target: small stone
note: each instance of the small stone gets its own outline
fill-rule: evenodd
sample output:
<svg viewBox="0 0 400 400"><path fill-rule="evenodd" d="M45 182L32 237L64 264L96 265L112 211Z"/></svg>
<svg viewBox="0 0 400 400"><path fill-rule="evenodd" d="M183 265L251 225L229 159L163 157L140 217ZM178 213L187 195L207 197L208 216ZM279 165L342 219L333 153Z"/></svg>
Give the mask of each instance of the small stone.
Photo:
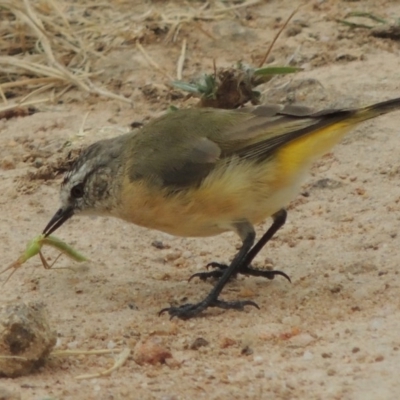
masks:
<svg viewBox="0 0 400 400"><path fill-rule="evenodd" d="M107 349L114 349L116 347L116 343L114 341L110 340L107 344Z"/></svg>
<svg viewBox="0 0 400 400"><path fill-rule="evenodd" d="M380 318L375 318L371 320L369 324L369 330L376 331L382 329L383 325L383 320Z"/></svg>
<svg viewBox="0 0 400 400"><path fill-rule="evenodd" d="M33 167L39 168L43 166L43 159L39 158L36 158L34 161L33 165L35 166Z"/></svg>
<svg viewBox="0 0 400 400"><path fill-rule="evenodd" d="M192 256L192 252L191 252L187 250L188 251L184 251L182 255L183 258L191 258Z"/></svg>
<svg viewBox="0 0 400 400"><path fill-rule="evenodd" d="M76 341L72 341L68 343L67 344L67 348L71 350L76 349L78 348L78 344L80 344Z"/></svg>
<svg viewBox="0 0 400 400"><path fill-rule="evenodd" d="M209 345L209 342L205 339L201 337L198 338L197 337L191 345L190 344L190 349L193 350L197 350L201 347L204 347Z"/></svg>
<svg viewBox="0 0 400 400"><path fill-rule="evenodd" d="M289 341L292 346L299 347L305 347L311 343L315 340L310 334L306 333L300 333L299 335L293 336L293 337L289 339Z"/></svg>
<svg viewBox="0 0 400 400"><path fill-rule="evenodd" d="M289 316L285 317L282 319L282 323L285 325L292 326L292 327L299 326L301 323L301 319L299 316L293 315L294 316Z"/></svg>
<svg viewBox="0 0 400 400"><path fill-rule="evenodd" d="M150 244L154 247L158 249L162 249L169 248L165 246L163 242L158 240L155 240Z"/></svg>
<svg viewBox="0 0 400 400"><path fill-rule="evenodd" d="M165 364L172 369L176 369L180 367L182 363L182 362L172 357L169 357L165 359Z"/></svg>
<svg viewBox="0 0 400 400"><path fill-rule="evenodd" d="M352 352L352 353L356 353L360 351L360 348L358 347L353 347Z"/></svg>
<svg viewBox="0 0 400 400"><path fill-rule="evenodd" d="M370 298L371 294L371 291L369 287L367 286L363 286L361 287L360 287L351 292L351 295L354 300L358 302L363 300L366 299Z"/></svg>
<svg viewBox="0 0 400 400"><path fill-rule="evenodd" d="M182 253L181 251L172 251L165 255L165 259L168 261L174 261L181 257Z"/></svg>
<svg viewBox="0 0 400 400"><path fill-rule="evenodd" d="M358 188L355 189L356 194L360 195L361 196L365 195L366 194L366 190L363 188L358 187Z"/></svg>
<svg viewBox="0 0 400 400"><path fill-rule="evenodd" d="M222 349L230 347L237 344L237 341L231 338L225 337L221 339L220 346Z"/></svg>
<svg viewBox="0 0 400 400"><path fill-rule="evenodd" d="M255 365L260 365L262 364L264 360L262 356L254 356L253 360Z"/></svg>
<svg viewBox="0 0 400 400"><path fill-rule="evenodd" d="M329 368L327 371L327 375L329 376L333 376L337 373L336 372L333 368Z"/></svg>
<svg viewBox="0 0 400 400"><path fill-rule="evenodd" d="M135 121L134 121L130 123L131 128L133 128L133 129L142 127L144 125L143 122Z"/></svg>
<svg viewBox="0 0 400 400"><path fill-rule="evenodd" d="M297 24L291 26L286 29L286 35L287 37L291 37L296 36L302 32L302 26Z"/></svg>
<svg viewBox="0 0 400 400"><path fill-rule="evenodd" d="M336 61L354 61L358 59L359 57L356 55L348 53L339 53L336 57Z"/></svg>
<svg viewBox="0 0 400 400"><path fill-rule="evenodd" d="M335 294L340 292L342 289L343 288L341 284L335 284L330 287L330 289L331 293Z"/></svg>
<svg viewBox="0 0 400 400"><path fill-rule="evenodd" d="M132 310L138 310L138 308L136 304L132 302L130 302L129 304L128 302L128 307ZM166 280L165 278L164 280Z"/></svg>
<svg viewBox="0 0 400 400"><path fill-rule="evenodd" d="M265 378L265 372L263 370L259 370L261 371L258 371L255 375L256 378L261 379Z"/></svg>
<svg viewBox="0 0 400 400"><path fill-rule="evenodd" d="M177 267L186 267L188 266L188 262L187 259L183 258L184 257L181 257L177 258L177 259L173 261L173 265Z"/></svg>
<svg viewBox="0 0 400 400"><path fill-rule="evenodd" d="M162 345L162 343L160 339L156 337L151 337L147 339L139 341L136 345L133 352L133 358L136 363L140 365L149 364L153 365L165 363L167 358L172 358L172 355L170 351Z"/></svg>
<svg viewBox="0 0 400 400"><path fill-rule="evenodd" d="M1 168L5 170L8 170L15 169L16 166L14 158L12 156L8 155L9 156L5 156L1 161Z"/></svg>
<svg viewBox="0 0 400 400"><path fill-rule="evenodd" d="M313 353L309 351L305 351L303 355L303 359L308 361L313 359L314 357Z"/></svg>
<svg viewBox="0 0 400 400"><path fill-rule="evenodd" d="M248 346L246 346L241 349L241 354L244 355L249 356L247 355L252 355L254 353L253 349L252 349Z"/></svg>
<svg viewBox="0 0 400 400"><path fill-rule="evenodd" d="M344 185L339 181L328 178L323 178L314 183L312 186L313 189L335 189L340 187Z"/></svg>
<svg viewBox="0 0 400 400"><path fill-rule="evenodd" d="M242 286L238 294L238 297L243 298L254 298L256 294L251 288L246 286Z"/></svg>

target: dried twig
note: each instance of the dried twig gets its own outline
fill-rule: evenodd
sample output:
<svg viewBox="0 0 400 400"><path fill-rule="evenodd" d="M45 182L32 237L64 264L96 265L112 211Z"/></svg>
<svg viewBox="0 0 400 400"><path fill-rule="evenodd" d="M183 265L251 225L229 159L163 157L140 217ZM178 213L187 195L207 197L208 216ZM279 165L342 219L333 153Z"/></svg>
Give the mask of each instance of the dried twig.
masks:
<svg viewBox="0 0 400 400"><path fill-rule="evenodd" d="M105 57L110 51L142 40L150 31L145 23L138 26L137 22L149 21L168 30L165 40L177 40L179 34L186 24L196 27L208 37L214 37L200 26L201 21L220 20L241 9L259 4L262 0L247 0L237 4L227 4L223 2L205 2L201 7L193 7L190 2L178 6L171 2L162 7L162 12L154 6L140 15L131 14L131 2L127 1L118 2L118 7L107 2L99 2L95 0L87 0L83 3L75 2L72 8L68 0L46 0L45 2L37 0L0 0L0 9L5 18L0 25L0 67L7 81L0 81L0 98L5 104L7 100L6 89L12 89L14 95L24 89L28 89L31 97L44 91L52 93L46 97L50 100L57 100L73 87L86 92L130 103L130 99L113 92L97 84L96 77L91 68L98 59ZM172 77L150 57L142 45L138 44L138 48L149 63L171 81ZM177 67L177 74L182 74L185 57L184 46Z"/></svg>
<svg viewBox="0 0 400 400"><path fill-rule="evenodd" d="M49 101L49 99L47 98L42 98L44 99L40 99L32 100L27 102L10 104L6 105L7 106L0 107L0 113L12 110L18 108L23 107L27 107L42 103Z"/></svg>
<svg viewBox="0 0 400 400"><path fill-rule="evenodd" d="M141 52L148 63L170 80L173 80L173 77L170 75L157 64L148 54L143 47L138 41L136 44L136 45L140 52Z"/></svg>
<svg viewBox="0 0 400 400"><path fill-rule="evenodd" d="M127 360L132 350L128 348L118 349L83 350L58 350L51 352L50 356L60 357L64 357L84 355L93 355L118 354L112 367L108 369L95 373L87 374L80 375L75 378L79 380L90 379L110 375L114 371L121 367Z"/></svg>
<svg viewBox="0 0 400 400"><path fill-rule="evenodd" d="M287 26L293 17L298 11L302 5L299 5L289 16L288 18L280 29L275 36L272 41L267 51L259 65L259 69L260 68L264 65L277 40L283 31Z"/></svg>
<svg viewBox="0 0 400 400"><path fill-rule="evenodd" d="M79 380L90 379L109 375L114 371L121 367L127 360L130 355L131 351L129 348L124 348L119 354L116 359L114 364L111 368L101 371L97 373L87 374L80 375L75 378Z"/></svg>
<svg viewBox="0 0 400 400"><path fill-rule="evenodd" d="M87 46L84 45L82 40L73 34L67 19L60 10L55 1L51 0L51 5L62 22L60 26L52 21L48 16L38 12L29 0L24 0L18 3L10 0L0 0L0 7L15 15L16 19L29 29L26 34L31 39L33 34L35 38L35 45L34 49L37 55L26 55L22 58L14 56L0 56L0 63L2 70L10 76L16 76L28 73L37 77L20 81L6 82L0 85L0 93L6 88L13 88L22 87L26 84L42 85L42 89L36 89L39 91L30 93L30 96L42 91L53 90L54 85L61 86L72 85L84 91L131 103L129 99L111 92L94 84L90 79L88 64ZM83 60L78 64L82 67L72 69L61 63L56 55L59 50L73 52L80 55ZM54 30L53 35L44 27L44 22ZM63 46L59 48L61 41Z"/></svg>
<svg viewBox="0 0 400 400"><path fill-rule="evenodd" d="M186 50L187 43L186 38L183 40L182 47L180 57L179 56L177 67L177 79L180 80L182 79L182 72L185 60Z"/></svg>

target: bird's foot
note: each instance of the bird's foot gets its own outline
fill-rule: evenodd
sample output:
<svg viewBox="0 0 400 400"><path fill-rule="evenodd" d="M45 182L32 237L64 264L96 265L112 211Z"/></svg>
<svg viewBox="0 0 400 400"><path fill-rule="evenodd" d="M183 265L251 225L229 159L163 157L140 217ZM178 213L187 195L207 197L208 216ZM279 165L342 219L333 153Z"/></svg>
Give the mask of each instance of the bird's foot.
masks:
<svg viewBox="0 0 400 400"><path fill-rule="evenodd" d="M207 298L202 301L198 303L194 304L184 304L178 307L170 307L162 309L159 313L159 316L166 312L170 315L170 319L176 317L185 320L192 318L198 315L209 307L215 307L224 309L228 309L243 310L245 306L250 305L255 307L259 310L259 306L254 302L249 300L237 301L226 301L215 299L215 300Z"/></svg>
<svg viewBox="0 0 400 400"><path fill-rule="evenodd" d="M211 266L214 270L205 272L202 272L196 273L190 276L188 280L190 282L193 278L197 277L201 279L202 281L206 281L209 278L220 278L223 274L223 272L229 267L225 264L223 264L215 262L211 262L205 266L208 270Z"/></svg>
<svg viewBox="0 0 400 400"><path fill-rule="evenodd" d="M264 277L271 280L275 278L276 274L285 277L290 283L291 281L290 277L282 271L278 270L264 270L255 268L251 266L247 266L241 267L233 277L237 277L237 274L241 274L251 276L255 276ZM201 280L205 281L209 278L220 278L228 267L227 265L215 262L212 262L206 265L207 269L211 267L215 269L213 271L203 272L196 273L189 277L189 281L196 277L200 278Z"/></svg>

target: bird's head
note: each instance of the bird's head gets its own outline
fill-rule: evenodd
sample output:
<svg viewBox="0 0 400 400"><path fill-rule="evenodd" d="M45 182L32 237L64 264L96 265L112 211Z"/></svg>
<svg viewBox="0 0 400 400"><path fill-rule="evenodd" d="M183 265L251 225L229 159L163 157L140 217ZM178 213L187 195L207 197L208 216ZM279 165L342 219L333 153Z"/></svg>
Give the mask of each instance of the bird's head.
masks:
<svg viewBox="0 0 400 400"><path fill-rule="evenodd" d="M111 215L117 201L116 195L118 183L117 179L121 165L120 159L122 155L123 142L122 137L100 141L95 143L82 152L73 165L70 171L65 174L60 191L61 206L53 217L49 222L43 232L46 236L50 234L60 227L63 223L76 214L97 215Z"/></svg>

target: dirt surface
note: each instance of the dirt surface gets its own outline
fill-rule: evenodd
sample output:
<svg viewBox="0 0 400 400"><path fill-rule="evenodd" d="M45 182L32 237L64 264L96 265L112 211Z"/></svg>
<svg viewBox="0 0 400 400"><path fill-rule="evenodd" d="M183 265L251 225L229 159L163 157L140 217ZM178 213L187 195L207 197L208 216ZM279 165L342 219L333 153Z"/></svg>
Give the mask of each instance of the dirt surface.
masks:
<svg viewBox="0 0 400 400"><path fill-rule="evenodd" d="M156 231L148 231L115 219L75 217L56 234L91 258L83 267L63 257L56 266L74 269L44 270L37 257L22 267L0 291L0 302L39 301L45 303L58 336L56 349L132 349L132 355L123 366L109 376L77 381L76 376L108 369L115 362L111 355L83 355L63 358L53 357L35 373L25 377L0 379L0 386L21 394L21 399L161 399L395 399L400 397L400 279L399 272L400 252L398 231L400 216L400 111L364 123L313 168L302 192L290 206L287 224L256 259L259 267L271 264L291 275L292 285L279 277L273 281L247 277L229 283L222 294L225 299L245 298L256 301L261 309L246 308L245 312L209 310L200 317L186 322L157 316L158 310L171 304L202 299L214 283L186 280L212 260L225 261L232 257L240 240L232 233L205 239L176 238ZM169 89L166 77L147 63L135 45L125 46L102 57L96 66L106 84L123 94L133 99L133 106L72 91L59 104L41 104L35 114L0 120L0 219L0 245L4 268L18 257L28 240L40 233L58 206L58 187L62 176L53 170L68 153L99 139L127 132L133 122L144 122L165 110L171 104L184 108L195 102ZM316 106L357 106L400 96L400 41L370 36L368 30L350 28L336 22L350 11L369 11L388 19L400 17L399 0L385 1L366 0L354 1L313 1L299 11L272 51L275 65L290 60L305 71L276 79L262 87L267 102L299 102ZM217 21L199 21L200 26L183 26L175 43L165 43L165 30L154 30L144 49L165 71L174 76L183 38L188 39L183 78L189 80L203 72L211 72L213 57L219 66L230 66L238 60L257 65L282 23L300 2L291 0L275 0L232 13ZM141 353L137 343L164 351L161 364L135 362L134 351ZM130 5L129 13L143 13L150 4ZM266 230L270 221L257 227L258 236ZM168 4L158 1L152 5L161 9ZM46 250L50 261L58 253ZM127 4L115 1L115 8ZM190 2L194 8L203 3Z"/></svg>

